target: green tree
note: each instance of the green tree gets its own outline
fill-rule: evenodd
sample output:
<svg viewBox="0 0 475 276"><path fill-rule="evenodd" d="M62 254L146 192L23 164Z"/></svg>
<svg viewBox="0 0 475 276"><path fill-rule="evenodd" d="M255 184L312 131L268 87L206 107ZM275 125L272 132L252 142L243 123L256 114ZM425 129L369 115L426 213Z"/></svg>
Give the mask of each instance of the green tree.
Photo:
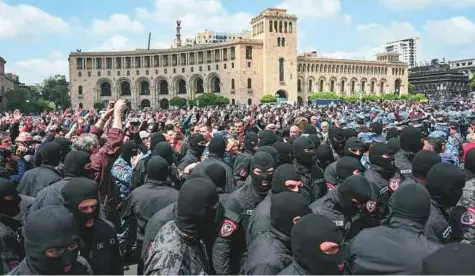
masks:
<svg viewBox="0 0 475 276"><path fill-rule="evenodd" d="M229 104L229 99L224 97L220 95L216 95L215 93L204 93L202 94L196 98L197 102L200 107L206 106L210 106L225 105Z"/></svg>
<svg viewBox="0 0 475 276"><path fill-rule="evenodd" d="M105 103L103 102L98 102L94 103L94 109L99 111L105 109L106 107Z"/></svg>
<svg viewBox="0 0 475 276"><path fill-rule="evenodd" d="M408 88L408 93L411 94L411 95L416 93L415 86L413 84L409 83Z"/></svg>
<svg viewBox="0 0 475 276"><path fill-rule="evenodd" d="M6 92L6 96L8 101L7 105L7 109L12 111L13 110L18 109L27 114L32 113L39 113L45 110L48 111L53 110L50 106L50 102L43 100L37 91L33 88L26 86L15 89L11 89Z"/></svg>
<svg viewBox="0 0 475 276"><path fill-rule="evenodd" d="M338 99L342 98L335 93L333 92L314 92L316 93L312 93L309 97L311 100L326 99Z"/></svg>
<svg viewBox="0 0 475 276"><path fill-rule="evenodd" d="M277 99L275 95L267 94L265 95L263 95L260 100L262 104L263 103L272 103L277 101Z"/></svg>
<svg viewBox="0 0 475 276"><path fill-rule="evenodd" d="M56 108L60 106L63 109L70 107L71 103L69 93L69 83L64 75L55 75L44 80L43 83L42 95L44 100L53 102L56 104Z"/></svg>
<svg viewBox="0 0 475 276"><path fill-rule="evenodd" d="M174 98L170 99L169 104L172 106L176 106L180 108L184 106L186 106L187 102L186 99L179 97L172 97Z"/></svg>

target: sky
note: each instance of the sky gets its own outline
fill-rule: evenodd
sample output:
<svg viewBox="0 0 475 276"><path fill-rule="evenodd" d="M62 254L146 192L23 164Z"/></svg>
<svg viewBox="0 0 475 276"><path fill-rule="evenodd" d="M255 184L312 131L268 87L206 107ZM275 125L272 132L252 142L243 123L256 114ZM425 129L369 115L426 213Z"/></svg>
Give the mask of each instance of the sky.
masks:
<svg viewBox="0 0 475 276"><path fill-rule="evenodd" d="M57 74L68 75L68 54L79 49L84 51L128 50L147 47L148 33L152 33L151 48L169 48L173 42L176 20L182 20L182 36L186 38L206 29L224 32L239 32L250 28L250 19L266 8L280 7L298 16L298 53L317 51L320 56L374 60L376 53L381 51L385 42L416 36L421 38L421 60L428 61L434 58L451 60L475 57L475 0L197 0L87 0L75 1L53 0L0 0L0 56L7 60L6 71L18 74L21 81L30 84L40 83L44 78Z"/></svg>

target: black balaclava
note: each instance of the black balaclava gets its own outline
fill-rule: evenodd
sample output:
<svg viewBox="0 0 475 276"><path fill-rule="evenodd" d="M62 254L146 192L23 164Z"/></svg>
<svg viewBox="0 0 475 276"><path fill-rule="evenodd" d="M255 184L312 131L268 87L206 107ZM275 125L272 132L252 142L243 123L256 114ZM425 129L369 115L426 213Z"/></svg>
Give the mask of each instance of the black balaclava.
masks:
<svg viewBox="0 0 475 276"><path fill-rule="evenodd" d="M305 125L304 132L302 133L307 134L317 134L317 130L316 130L315 126L311 125L307 125L306 127Z"/></svg>
<svg viewBox="0 0 475 276"><path fill-rule="evenodd" d="M311 213L311 209L307 206L307 200L301 195L297 193L291 192L282 192L271 197L270 217L271 221L271 226L283 233L287 236L290 237L292 229L294 225L294 217L302 217L306 215Z"/></svg>
<svg viewBox="0 0 475 276"><path fill-rule="evenodd" d="M370 124L370 129L369 127L370 132L377 133L375 134L381 135L382 133L383 128L381 123L375 122Z"/></svg>
<svg viewBox="0 0 475 276"><path fill-rule="evenodd" d="M475 275L475 263L472 258L475 254L475 246L471 244L459 243L453 243L445 246L423 259L421 275Z"/></svg>
<svg viewBox="0 0 475 276"><path fill-rule="evenodd" d="M223 137L221 136L214 136L210 141L208 146L209 152L209 153L221 158L222 158L225 152L226 143Z"/></svg>
<svg viewBox="0 0 475 276"><path fill-rule="evenodd" d="M387 143L388 146L391 154L393 155L397 153L400 149L400 139L398 137L394 137L394 138L389 139Z"/></svg>
<svg viewBox="0 0 475 276"><path fill-rule="evenodd" d="M244 148L249 151L253 153L257 151L256 150L258 146L259 140L258 134L254 132L250 132L246 134L244 140Z"/></svg>
<svg viewBox="0 0 475 276"><path fill-rule="evenodd" d="M340 182L352 175L357 175L362 173L363 169L361 162L357 159L353 157L345 156L344 156L339 159L338 160L336 164L336 171L337 177L339 181Z"/></svg>
<svg viewBox="0 0 475 276"><path fill-rule="evenodd" d="M93 172L89 165L90 165L90 157L89 153L82 151L72 151L66 155L64 162L63 172L65 177L82 177L93 178Z"/></svg>
<svg viewBox="0 0 475 276"><path fill-rule="evenodd" d="M217 189L218 193L223 193L226 185L226 180L227 180L225 168L219 163L218 162L214 162L209 164L205 167L203 172L196 171L192 171L192 172L189 177L206 177L210 179L215 185Z"/></svg>
<svg viewBox="0 0 475 276"><path fill-rule="evenodd" d="M130 140L126 142L125 142L122 147L122 151L121 156L123 160L129 163L130 163L133 156L137 155L138 151L138 147L135 141Z"/></svg>
<svg viewBox="0 0 475 276"><path fill-rule="evenodd" d="M418 128L410 126L408 126L402 130L399 136L401 149L410 154L410 159L412 159L413 155L419 151L423 148L423 142L422 140L423 136L422 131Z"/></svg>
<svg viewBox="0 0 475 276"><path fill-rule="evenodd" d="M417 222L423 225L427 222L430 214L430 196L428 192L424 186L417 184L408 184L403 186L396 190L392 197L394 198L393 204L390 216L402 218Z"/></svg>
<svg viewBox="0 0 475 276"><path fill-rule="evenodd" d="M270 130L264 130L259 133L259 144L258 142L259 147L269 145L269 146L273 144L277 141L277 137L275 133Z"/></svg>
<svg viewBox="0 0 475 276"><path fill-rule="evenodd" d="M311 275L332 275L341 274L339 267L343 260L343 250L341 247L338 252L334 254L328 254L322 251L320 246L325 242L331 242L340 245L343 243L344 237L340 229L336 226L334 222L321 215L314 214L310 214L301 218L299 222L293 226L291 233L291 247L295 262L307 271Z"/></svg>
<svg viewBox="0 0 475 276"><path fill-rule="evenodd" d="M428 173L431 168L436 164L441 163L441 159L440 155L433 151L421 150L416 154L412 160L412 172L415 177L419 178L426 179Z"/></svg>
<svg viewBox="0 0 475 276"><path fill-rule="evenodd" d="M317 134L310 134L306 136L310 139L311 139L317 149L318 145L319 147L321 143L321 141Z"/></svg>
<svg viewBox="0 0 475 276"><path fill-rule="evenodd" d="M152 133L150 136L150 146L149 150L152 151L153 151L158 143L165 141L167 141L166 137L161 133L159 132L155 132L157 133Z"/></svg>
<svg viewBox="0 0 475 276"><path fill-rule="evenodd" d="M365 145L359 138L355 137L349 137L345 144L344 151L344 155L356 158L359 160L362 158L364 149L365 149ZM361 153L360 155L355 154L348 149L358 149L362 152Z"/></svg>
<svg viewBox="0 0 475 276"><path fill-rule="evenodd" d="M292 164L282 164L275 169L274 174L272 178L272 182L271 187L272 193L276 194L281 192L288 191L285 184L288 180L300 181L300 178L297 172Z"/></svg>
<svg viewBox="0 0 475 276"><path fill-rule="evenodd" d="M437 163L429 170L426 181L426 187L430 194L432 199L446 209L455 206L462 195L462 191L465 185L465 176L463 172L459 169L451 164L447 163Z"/></svg>
<svg viewBox="0 0 475 276"><path fill-rule="evenodd" d="M338 127L331 127L329 130L329 137L333 150L340 156L344 154L344 148L346 139L345 138L344 133L342 129Z"/></svg>
<svg viewBox="0 0 475 276"><path fill-rule="evenodd" d="M155 156L159 156L163 158L167 161L169 166L171 166L174 162L174 154L173 150L171 146L168 142L159 142L154 149L154 154Z"/></svg>
<svg viewBox="0 0 475 276"><path fill-rule="evenodd" d="M77 262L77 257L79 253L79 247L75 250L67 252L59 258L50 258L46 256L44 252L46 249L59 247L63 248L79 242L79 238L76 223L72 214L62 206L46 206L29 215L24 228L24 232L26 261L33 274L40 275L59 275L70 274L73 272ZM65 267L73 266L70 272L65 272Z"/></svg>
<svg viewBox="0 0 475 276"><path fill-rule="evenodd" d="M188 140L189 146L189 148L195 152L198 156L196 157L200 157L204 151L206 147L206 141L203 135L199 133L195 133L191 135Z"/></svg>
<svg viewBox="0 0 475 276"><path fill-rule="evenodd" d="M343 136L345 140L345 141L350 138L352 137L356 137L358 136L358 132L355 129L351 128L347 128L343 129Z"/></svg>
<svg viewBox="0 0 475 276"><path fill-rule="evenodd" d="M73 214L77 224L78 230L81 233L91 233L94 229L93 225L94 225L99 215L99 202L98 187L96 183L91 179L85 178L79 177L81 178L74 178L65 185L61 191L62 197L64 201L64 206ZM79 211L78 207L81 202L88 199L97 199L97 205L95 211L89 214L86 214ZM87 227L86 224L91 221L93 222L92 227Z"/></svg>
<svg viewBox="0 0 475 276"><path fill-rule="evenodd" d="M388 128L386 132L386 139L389 140L394 138L398 138L399 134L399 130L396 128Z"/></svg>
<svg viewBox="0 0 475 276"><path fill-rule="evenodd" d="M264 152L269 154L273 157L275 166L278 166L280 163L280 155L276 148L273 146L262 146L261 148L260 146L256 152Z"/></svg>
<svg viewBox="0 0 475 276"><path fill-rule="evenodd" d="M274 148L278 151L279 155L279 163L282 164L288 163L292 163L293 158L292 151L292 146L290 143L286 143L281 141L279 141L273 144Z"/></svg>
<svg viewBox="0 0 475 276"><path fill-rule="evenodd" d="M62 137L57 137L52 141L60 145L61 149L61 162L64 162L64 160L66 156L71 150L71 142L69 139Z"/></svg>
<svg viewBox="0 0 475 276"><path fill-rule="evenodd" d="M9 180L5 178L0 178L0 214L5 215L9 217L14 217L20 213L20 205L21 199L16 188L16 184ZM8 201L5 197L12 197Z"/></svg>
<svg viewBox="0 0 475 276"><path fill-rule="evenodd" d="M219 199L215 184L210 179L202 177L198 177L196 178L191 178L184 183L179 193L177 204L177 212L175 222L178 228L184 233L192 236L205 238L209 235L214 235L213 230L217 228L216 221L217 207Z"/></svg>
<svg viewBox="0 0 475 276"><path fill-rule="evenodd" d="M250 165L251 175L253 184L256 189L261 196L265 196L271 187L270 186L272 180L273 174L268 172L269 169L274 167L275 164L274 159L270 154L263 152L256 152L256 154L252 157ZM255 174L254 169L258 169L262 170L260 174Z"/></svg>
<svg viewBox="0 0 475 276"><path fill-rule="evenodd" d="M369 159L372 166L372 169L379 173L384 179L389 179L396 173L397 169L395 165L394 156L390 152L388 145L384 143L378 142L372 145L369 150Z"/></svg>
<svg viewBox="0 0 475 276"><path fill-rule="evenodd" d="M316 150L316 154L317 162L320 168L323 170L330 164L335 161L332 148L330 146L326 144L321 144Z"/></svg>
<svg viewBox="0 0 475 276"><path fill-rule="evenodd" d="M169 170L169 164L167 160L160 156L154 156L148 161L147 166L147 178L152 180L159 181L164 181L167 179Z"/></svg>
<svg viewBox="0 0 475 276"><path fill-rule="evenodd" d="M475 174L475 149L470 149L466 154L465 158L464 167L467 170L473 174Z"/></svg>
<svg viewBox="0 0 475 276"><path fill-rule="evenodd" d="M58 144L54 142L46 142L42 147L40 153L41 151L42 164L52 166L57 166L60 164L61 156L61 146Z"/></svg>
<svg viewBox="0 0 475 276"><path fill-rule="evenodd" d="M346 217L351 217L355 214L360 210L355 204L359 204L364 208L367 202L367 201L371 199L372 191L370 184L364 176L360 175L353 175L346 178L339 186L337 190L338 196L338 201L343 212ZM352 202L354 198L358 203Z"/></svg>
<svg viewBox="0 0 475 276"><path fill-rule="evenodd" d="M309 167L313 165L314 164L315 154L315 146L312 141L307 137L301 136L294 140L292 144L293 150L294 155L298 163L299 163L304 166Z"/></svg>

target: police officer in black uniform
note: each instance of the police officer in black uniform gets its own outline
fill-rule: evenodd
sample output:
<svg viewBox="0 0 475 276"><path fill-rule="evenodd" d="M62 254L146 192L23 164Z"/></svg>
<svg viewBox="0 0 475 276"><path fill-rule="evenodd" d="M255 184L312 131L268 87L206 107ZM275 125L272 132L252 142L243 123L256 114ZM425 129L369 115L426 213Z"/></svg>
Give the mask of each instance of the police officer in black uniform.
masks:
<svg viewBox="0 0 475 276"><path fill-rule="evenodd" d="M411 161L416 153L423 148L423 134L421 130L415 127L409 126L401 131L399 139L400 141L400 150L394 155L396 168L397 167L401 175L405 178L413 178Z"/></svg>
<svg viewBox="0 0 475 276"><path fill-rule="evenodd" d="M239 189L244 184L250 172L250 162L252 157L257 150L258 140L258 135L254 132L248 132L245 137L244 142L244 152L238 156L234 162L233 167L233 174L236 185Z"/></svg>

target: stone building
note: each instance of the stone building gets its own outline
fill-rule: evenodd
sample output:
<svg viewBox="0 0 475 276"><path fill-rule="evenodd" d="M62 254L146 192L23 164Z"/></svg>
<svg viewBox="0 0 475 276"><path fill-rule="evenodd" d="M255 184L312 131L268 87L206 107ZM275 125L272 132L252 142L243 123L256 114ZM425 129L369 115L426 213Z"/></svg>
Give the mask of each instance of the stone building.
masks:
<svg viewBox="0 0 475 276"><path fill-rule="evenodd" d="M5 68L6 60L1 57L0 58L0 111L5 111L7 107L7 99L6 94L8 90L15 89L20 85L19 78L19 76L11 73L5 73Z"/></svg>
<svg viewBox="0 0 475 276"><path fill-rule="evenodd" d="M94 103L122 98L129 100L133 108L142 107L167 108L169 100L175 96L192 99L205 92L219 93L230 99L231 103L257 104L264 94L274 94L281 98L293 101L306 102L309 93L320 91L333 91L343 95L356 95L360 93L407 93L407 64L398 61L398 56L390 53L379 56L377 61L320 58L315 52L301 55L297 55L297 17L289 14L283 9L267 9L251 20L250 36L230 39L222 43L208 43L158 50L143 50L112 52L72 52L69 57L71 100L73 106L93 107ZM181 39L177 32L177 40Z"/></svg>

